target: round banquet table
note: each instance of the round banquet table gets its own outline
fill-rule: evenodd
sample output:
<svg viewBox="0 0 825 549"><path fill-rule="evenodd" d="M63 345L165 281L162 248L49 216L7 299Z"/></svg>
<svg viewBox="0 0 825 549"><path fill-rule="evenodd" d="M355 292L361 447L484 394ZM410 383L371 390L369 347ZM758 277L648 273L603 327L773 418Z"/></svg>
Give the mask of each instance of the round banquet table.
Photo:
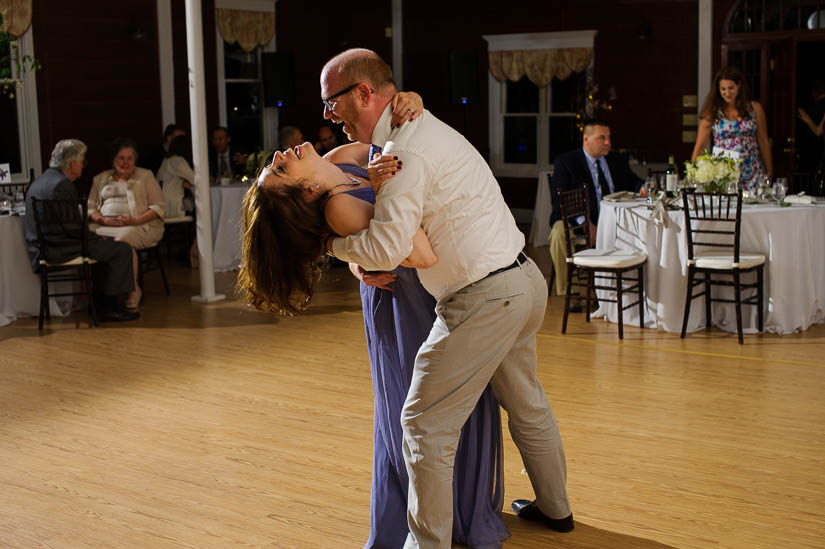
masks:
<svg viewBox="0 0 825 549"><path fill-rule="evenodd" d="M742 212L741 233L741 251L765 253L766 259L764 284L765 298L764 331L775 333L791 333L805 330L813 324L825 322L825 205L796 205L781 207L775 204L745 205ZM681 331L687 282L687 243L684 229L685 223L683 210L669 210L667 228L663 222L653 218L652 213L642 200L626 202L602 202L597 231L597 249L631 249L647 252L648 260L645 269L646 310L644 326L674 332ZM713 324L727 331L736 332L736 319L733 303L712 303ZM704 298L697 298L692 305L687 330L693 332L705 327ZM742 306L744 332L757 332L757 312L754 306ZM594 316L617 322L617 305L602 301ZM624 311L624 325L639 325L636 307ZM733 297L732 288L713 288L714 296ZM755 273L742 277L745 283L755 279Z"/></svg>
<svg viewBox="0 0 825 549"><path fill-rule="evenodd" d="M233 271L239 268L241 261L241 227L240 219L241 207L248 185L244 184L231 184L210 187L213 243L213 263L214 271Z"/></svg>
<svg viewBox="0 0 825 549"><path fill-rule="evenodd" d="M40 277L32 272L31 263L26 247L23 229L23 216L0 216L0 326L6 325L21 317L37 316L39 312L40 294ZM72 297L50 298L50 314L63 316L72 309Z"/></svg>

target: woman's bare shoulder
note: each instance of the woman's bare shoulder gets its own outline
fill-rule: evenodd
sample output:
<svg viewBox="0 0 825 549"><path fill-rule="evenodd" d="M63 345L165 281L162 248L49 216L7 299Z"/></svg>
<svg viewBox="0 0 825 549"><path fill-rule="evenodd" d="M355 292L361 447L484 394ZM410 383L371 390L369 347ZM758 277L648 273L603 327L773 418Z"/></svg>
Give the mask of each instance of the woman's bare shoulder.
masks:
<svg viewBox="0 0 825 549"><path fill-rule="evenodd" d="M339 193L330 197L325 206L324 213L327 223L333 231L340 235L345 236L359 231L367 227L372 216L373 210L372 204L346 193Z"/></svg>

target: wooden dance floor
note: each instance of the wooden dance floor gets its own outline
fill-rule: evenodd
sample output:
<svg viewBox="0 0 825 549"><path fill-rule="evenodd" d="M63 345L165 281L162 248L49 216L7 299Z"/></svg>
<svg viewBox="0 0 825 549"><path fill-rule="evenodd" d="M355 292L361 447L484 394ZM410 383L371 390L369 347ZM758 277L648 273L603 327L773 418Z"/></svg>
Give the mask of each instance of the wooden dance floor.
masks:
<svg viewBox="0 0 825 549"><path fill-rule="evenodd" d="M157 273L147 274L141 320L88 329L83 312L53 320L39 336L36 319L22 319L0 331L0 547L226 548L230 547L359 548L368 532L372 431L372 395L357 285L346 269L332 269L310 311L297 317L277 317L250 309L234 298L209 305L189 303L198 285L197 271L172 267L172 298L163 295ZM625 342L619 342L615 325L574 315L567 336L561 336L561 300L553 296L538 340L539 374L559 422L567 453L568 489L576 521L575 531L561 535L517 519L509 508L511 499L533 497L517 451L505 433L506 520L512 535L505 548L730 548L825 547L825 325L791 336L747 335L741 347L733 334L715 331L688 336L625 327ZM233 274L218 275L218 291L233 294Z"/></svg>

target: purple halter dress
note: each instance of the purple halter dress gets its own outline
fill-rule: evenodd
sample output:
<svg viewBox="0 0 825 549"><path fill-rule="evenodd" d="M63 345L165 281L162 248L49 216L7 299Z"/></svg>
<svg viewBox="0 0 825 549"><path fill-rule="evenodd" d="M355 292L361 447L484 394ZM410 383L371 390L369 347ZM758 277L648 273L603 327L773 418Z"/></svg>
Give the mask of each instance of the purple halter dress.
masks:
<svg viewBox="0 0 825 549"><path fill-rule="evenodd" d="M402 453L401 411L409 389L416 355L435 321L435 299L423 288L414 269L399 267L393 271L397 276L392 292L361 284L362 306L374 393L374 447L370 515L370 536L364 548L379 549L402 549L408 533L407 518L408 477ZM453 485L454 503L453 540L457 543L478 549L498 548L510 534L501 516L504 495L501 420L499 406L489 385L463 427L455 458ZM358 188L347 193L374 204L375 198L371 188ZM366 178L366 171L356 166L338 165L347 173Z"/></svg>

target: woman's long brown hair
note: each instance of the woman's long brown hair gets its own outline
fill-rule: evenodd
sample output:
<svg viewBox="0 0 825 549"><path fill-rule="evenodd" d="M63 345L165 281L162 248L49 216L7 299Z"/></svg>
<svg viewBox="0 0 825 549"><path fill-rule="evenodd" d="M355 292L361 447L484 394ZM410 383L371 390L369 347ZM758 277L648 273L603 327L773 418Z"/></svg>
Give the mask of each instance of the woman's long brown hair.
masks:
<svg viewBox="0 0 825 549"><path fill-rule="evenodd" d="M748 84L740 70L732 66L727 66L718 71L714 78L712 86L707 96L703 107L701 116L705 119L714 122L724 110L726 104L719 91L719 84L721 80L730 80L739 85L739 90L734 105L740 117L748 120L751 116L751 96Z"/></svg>
<svg viewBox="0 0 825 549"><path fill-rule="evenodd" d="M309 203L303 199L300 186L266 191L257 184L253 184L245 195L242 208L243 243L242 248L242 267L238 276L239 290L247 302L259 309L281 313L297 313L308 306L322 270L319 262L323 249L323 240L329 233L323 214L321 200Z"/></svg>

